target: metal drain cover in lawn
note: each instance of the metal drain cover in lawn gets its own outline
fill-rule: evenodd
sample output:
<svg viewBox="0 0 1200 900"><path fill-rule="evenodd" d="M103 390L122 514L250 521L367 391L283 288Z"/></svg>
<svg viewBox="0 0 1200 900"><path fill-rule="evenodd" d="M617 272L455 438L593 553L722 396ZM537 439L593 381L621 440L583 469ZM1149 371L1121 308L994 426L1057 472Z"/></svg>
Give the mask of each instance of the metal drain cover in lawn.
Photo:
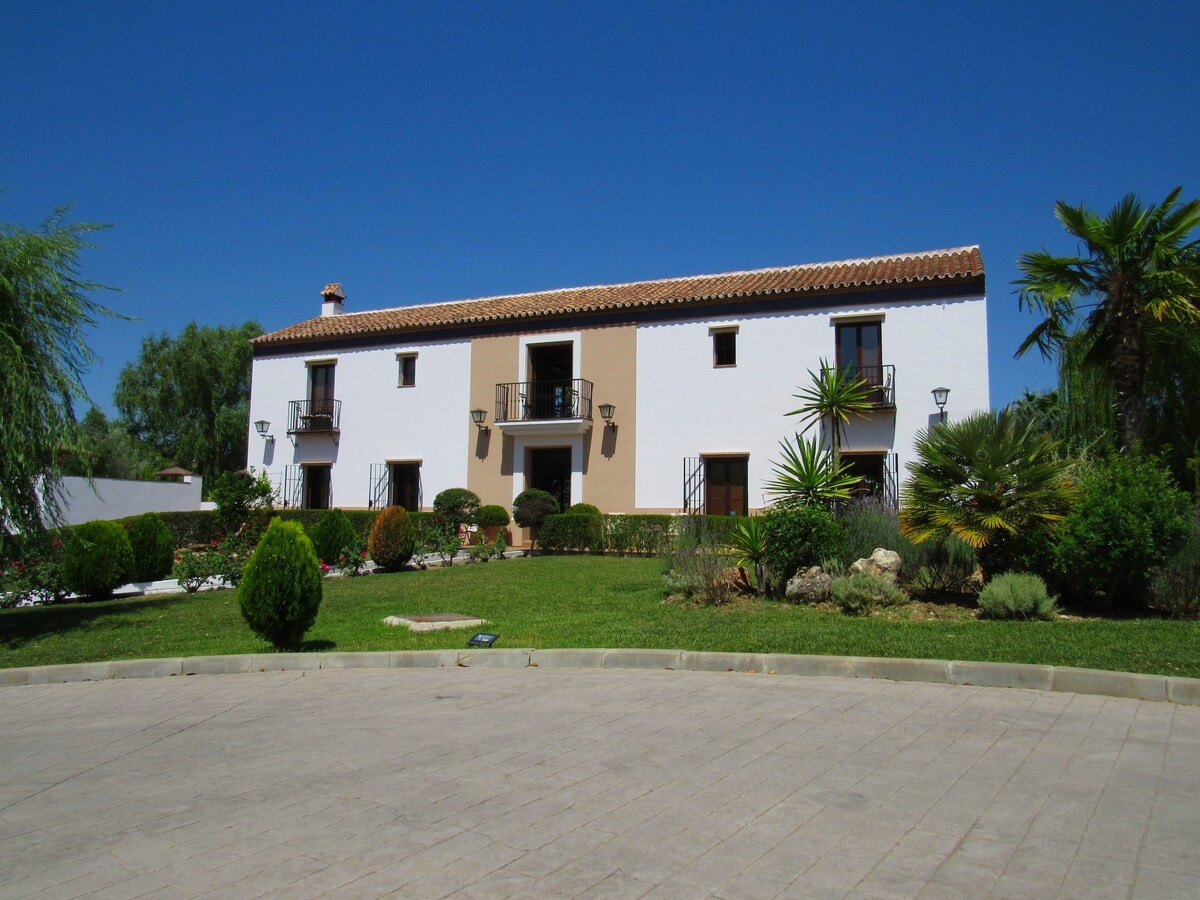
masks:
<svg viewBox="0 0 1200 900"><path fill-rule="evenodd" d="M486 620L455 613L439 613L424 615L390 616L383 620L384 624L390 626L404 626L415 632L425 632L450 629L462 629L475 628L486 624Z"/></svg>

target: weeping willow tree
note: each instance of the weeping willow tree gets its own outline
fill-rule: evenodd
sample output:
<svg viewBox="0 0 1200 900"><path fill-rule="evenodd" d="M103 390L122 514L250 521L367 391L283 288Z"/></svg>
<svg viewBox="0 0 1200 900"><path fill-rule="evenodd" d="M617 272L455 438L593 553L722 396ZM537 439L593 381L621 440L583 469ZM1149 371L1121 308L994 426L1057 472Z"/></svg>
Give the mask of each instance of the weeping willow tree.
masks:
<svg viewBox="0 0 1200 900"><path fill-rule="evenodd" d="M66 209L59 209L37 231L0 223L0 365L4 374L0 384L0 529L39 537L43 532L43 517L54 522L60 514L57 492L60 459L78 449L80 434L75 407L85 396L81 380L93 358L83 333L103 317L117 315L89 296L103 286L80 277L78 254L91 246L84 236L104 226L64 223Z"/></svg>

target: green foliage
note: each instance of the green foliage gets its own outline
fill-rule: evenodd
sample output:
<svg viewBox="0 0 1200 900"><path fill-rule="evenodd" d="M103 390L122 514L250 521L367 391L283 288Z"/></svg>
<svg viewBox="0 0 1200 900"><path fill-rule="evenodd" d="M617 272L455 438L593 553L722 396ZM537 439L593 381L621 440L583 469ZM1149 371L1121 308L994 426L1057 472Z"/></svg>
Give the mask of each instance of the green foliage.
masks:
<svg viewBox="0 0 1200 900"><path fill-rule="evenodd" d="M184 548L178 555L171 571L172 576L187 593L195 593L211 579L215 579L222 584L228 569L227 561L213 549Z"/></svg>
<svg viewBox="0 0 1200 900"><path fill-rule="evenodd" d="M985 618L994 619L1054 620L1058 612L1053 598L1049 597L1044 580L1033 574L1008 572L995 577L981 589L977 599L978 604Z"/></svg>
<svg viewBox="0 0 1200 900"><path fill-rule="evenodd" d="M599 508L591 504L581 502L572 504L563 514L574 515L597 516L601 515Z"/></svg>
<svg viewBox="0 0 1200 900"><path fill-rule="evenodd" d="M105 227L83 223L65 225L66 208L60 208L34 232L12 224L0 224L0 366L4 373L0 386L0 509L4 510L5 528L29 536L42 534L44 517L53 522L61 521L59 457L79 450L81 437L73 405L86 397L81 380L94 358L84 339L84 331L105 317L121 317L88 296L107 287L79 278L79 253L92 247L84 237Z"/></svg>
<svg viewBox="0 0 1200 900"><path fill-rule="evenodd" d="M80 423L80 443L78 448L68 453L62 465L62 474L85 477L142 480L151 479L153 473L169 466L170 462L147 443L137 441L128 431L124 422L118 419L110 421L101 410L93 405Z"/></svg>
<svg viewBox="0 0 1200 900"><path fill-rule="evenodd" d="M547 516L539 527L538 538L540 546L546 550L586 550L599 542L603 543L604 529L604 520L599 516L564 513Z"/></svg>
<svg viewBox="0 0 1200 900"><path fill-rule="evenodd" d="M1130 452L1144 437L1147 360L1151 350L1146 341L1147 329L1162 323L1193 328L1200 320L1200 242L1188 239L1200 226L1200 200L1179 203L1179 187L1160 204L1147 206L1133 194L1126 195L1106 216L1058 200L1054 212L1066 231L1081 241L1085 256L1055 257L1045 251L1022 254L1017 263L1025 275L1017 281L1020 304L1045 317L1018 348L1017 356L1035 347L1046 357L1058 352L1081 335L1088 351L1077 360L1080 367L1105 372L1115 391L1114 414L1122 452ZM1082 310L1088 311L1077 325Z"/></svg>
<svg viewBox="0 0 1200 900"><path fill-rule="evenodd" d="M802 406L785 415L800 415L805 432L814 425L825 422L835 457L844 437L844 428L851 416L862 417L873 409L870 401L871 389L863 377L851 369L832 367L823 357L816 372L809 370L810 386L793 396L803 401Z"/></svg>
<svg viewBox="0 0 1200 900"><path fill-rule="evenodd" d="M1179 549L1167 562L1154 573L1151 583L1150 606L1169 618L1190 619L1200 618L1200 512L1193 517L1188 536Z"/></svg>
<svg viewBox="0 0 1200 900"><path fill-rule="evenodd" d="M407 564L416 550L416 536L409 515L402 506L389 506L379 513L372 528L368 542L368 554L376 565L390 571L396 570Z"/></svg>
<svg viewBox="0 0 1200 900"><path fill-rule="evenodd" d="M209 497L216 505L215 514L218 526L226 535L238 534L246 525L250 525L251 535L247 535L247 544L256 543L273 507L273 489L265 471L257 476L243 471L221 473L210 488Z"/></svg>
<svg viewBox="0 0 1200 900"><path fill-rule="evenodd" d="M288 508L274 510L271 518L278 517L284 520L297 522L308 531L326 515L326 510ZM372 510L351 509L341 511L350 522L356 532L364 541L368 539L372 527L380 511ZM420 517L432 518L433 513L410 512L409 517L411 522Z"/></svg>
<svg viewBox="0 0 1200 900"><path fill-rule="evenodd" d="M272 520L262 539L248 561L238 595L239 604L244 618L253 631L277 647L292 648L298 646L304 634L315 622L323 596L323 581L317 557L311 543L300 525L276 519Z"/></svg>
<svg viewBox="0 0 1200 900"><path fill-rule="evenodd" d="M503 528L509 525L510 521L509 513L504 507L497 505L484 505L479 507L475 517L476 524L481 527L498 527Z"/></svg>
<svg viewBox="0 0 1200 900"><path fill-rule="evenodd" d="M95 520L73 528L66 543L64 562L64 579L66 587L70 592L96 600L109 597L114 589L129 582L133 572L133 552L127 531L116 522Z"/></svg>
<svg viewBox="0 0 1200 900"><path fill-rule="evenodd" d="M464 488L449 488L442 491L434 498L433 511L435 515L456 526L475 523L475 518L480 506L480 498L473 492Z"/></svg>
<svg viewBox="0 0 1200 900"><path fill-rule="evenodd" d="M353 537L341 550L335 560L335 565L342 574L352 577L363 575L368 559L365 541L355 533Z"/></svg>
<svg viewBox="0 0 1200 900"><path fill-rule="evenodd" d="M197 510L193 511L165 512L158 514L171 534L173 547L178 548L199 544L207 544L217 539L218 529L214 512L210 510ZM129 517L118 521L127 527L131 526L136 517Z"/></svg>
<svg viewBox="0 0 1200 900"><path fill-rule="evenodd" d="M850 615L869 615L875 606L888 606L897 605L908 601L908 595L889 578L869 572L863 571L840 576L833 578L830 588L831 598L843 613Z"/></svg>
<svg viewBox="0 0 1200 900"><path fill-rule="evenodd" d="M776 498L779 505L832 504L847 501L859 479L848 471L847 464L835 454L822 449L816 437L806 439L796 435L794 445L786 440L780 442L782 457L781 461L773 461L774 475L764 485L765 492Z"/></svg>
<svg viewBox="0 0 1200 900"><path fill-rule="evenodd" d="M360 537L343 510L335 509L326 510L315 524L305 529L314 549L320 560L332 565L336 562L343 549Z"/></svg>
<svg viewBox="0 0 1200 900"><path fill-rule="evenodd" d="M767 539L762 517L757 516L736 517L726 533L726 544L736 566L748 568L754 572L759 594L764 595L769 591L769 577L766 563L767 555Z"/></svg>
<svg viewBox="0 0 1200 900"><path fill-rule="evenodd" d="M134 582L149 582L164 578L171 571L174 560L174 547L171 534L160 515L153 512L147 512L133 520L128 529L129 538L133 554L133 564L132 575Z"/></svg>
<svg viewBox="0 0 1200 900"><path fill-rule="evenodd" d="M66 533L56 531L47 535L45 541L35 542L29 545L30 554L7 563L0 568L0 607L9 607L21 604L44 604L61 602L67 595L64 572L64 540Z"/></svg>
<svg viewBox="0 0 1200 900"><path fill-rule="evenodd" d="M603 515L605 533L604 546L607 551L620 555L633 554L657 554L671 545L678 517L663 515L641 514L637 515ZM718 519L723 522L732 517L705 517Z"/></svg>
<svg viewBox="0 0 1200 900"><path fill-rule="evenodd" d="M678 520L673 540L663 555L663 587L668 596L677 594L703 605L724 606L731 601L737 589L726 572L734 563L727 544L728 529L717 523L723 517L705 516L685 516Z"/></svg>
<svg viewBox="0 0 1200 900"><path fill-rule="evenodd" d="M902 554L903 565L901 572L902 579L916 589L933 593L960 593L971 589L971 580L978 562L976 551L967 543L952 535L939 539L933 538L912 546L913 557L911 562Z"/></svg>
<svg viewBox="0 0 1200 900"><path fill-rule="evenodd" d="M1079 492L1068 476L1070 462L1056 455L1060 443L1039 430L1027 420L1002 410L999 414L981 412L918 432L914 460L908 463L909 479L904 485L902 499L904 532L916 543L954 535L977 549L985 577L1003 569L1017 542L1049 535L1064 517Z"/></svg>
<svg viewBox="0 0 1200 900"><path fill-rule="evenodd" d="M1192 511L1189 497L1177 488L1171 476L1159 460L1138 454L1127 456L1109 456L1084 468L1081 479L1082 497L1063 524L1053 549L1053 577L1056 589L1075 602L1106 608L1133 610L1146 600L1150 570L1164 563L1187 537Z"/></svg>
<svg viewBox="0 0 1200 900"><path fill-rule="evenodd" d="M830 511L821 506L810 505L791 508L778 508L770 510L763 517L762 526L766 543L765 561L773 584L781 588L797 571L821 564L823 560L844 558L848 539L845 527Z"/></svg>
<svg viewBox="0 0 1200 900"><path fill-rule="evenodd" d="M527 489L518 495L513 504L513 519L519 527L528 527L534 529L534 538L533 543L536 545L538 530L547 516L559 513L559 504L556 498L547 492L536 489Z"/></svg>
<svg viewBox="0 0 1200 900"><path fill-rule="evenodd" d="M235 327L199 325L193 321L175 338L166 335L145 337L137 360L126 365L120 373L114 399L134 438L150 443L160 454L200 473L210 485L219 473L240 470L246 463L249 422L249 387L252 356L249 340L263 332L259 323L251 321Z"/></svg>

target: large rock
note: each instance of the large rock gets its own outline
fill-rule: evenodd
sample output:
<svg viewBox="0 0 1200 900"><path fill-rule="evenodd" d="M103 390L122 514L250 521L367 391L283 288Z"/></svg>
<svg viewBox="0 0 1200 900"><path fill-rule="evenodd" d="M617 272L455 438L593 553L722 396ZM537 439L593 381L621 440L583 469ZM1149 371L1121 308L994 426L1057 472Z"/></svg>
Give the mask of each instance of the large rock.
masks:
<svg viewBox="0 0 1200 900"><path fill-rule="evenodd" d="M788 581L785 590L785 595L787 600L794 603L813 603L822 602L830 598L832 579L820 566L815 566L799 572Z"/></svg>
<svg viewBox="0 0 1200 900"><path fill-rule="evenodd" d="M881 548L876 548L869 559L859 559L850 566L850 572L855 573L864 571L876 575L885 577L895 582L899 574L901 566L901 558L897 552Z"/></svg>

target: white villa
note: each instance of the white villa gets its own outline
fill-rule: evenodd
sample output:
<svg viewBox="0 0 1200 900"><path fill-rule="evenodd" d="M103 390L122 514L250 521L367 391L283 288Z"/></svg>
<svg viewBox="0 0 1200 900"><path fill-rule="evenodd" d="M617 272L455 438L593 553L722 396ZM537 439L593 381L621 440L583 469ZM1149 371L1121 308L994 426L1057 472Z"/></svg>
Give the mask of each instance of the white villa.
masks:
<svg viewBox="0 0 1200 900"><path fill-rule="evenodd" d="M549 490L563 503L588 502L608 513L695 511L742 515L767 504L762 488L780 454L779 442L797 431L795 394L822 362L856 370L874 386L874 412L847 425L842 450L863 478L863 487L895 501L897 481L918 433L940 417L932 390L949 387L949 410L970 411L989 407L985 275L978 246L863 259L350 312L339 284L325 287L320 315L254 340L248 465L269 472L287 506L365 508L396 504L422 510L445 487L468 487L485 502L507 506L527 486Z"/></svg>

